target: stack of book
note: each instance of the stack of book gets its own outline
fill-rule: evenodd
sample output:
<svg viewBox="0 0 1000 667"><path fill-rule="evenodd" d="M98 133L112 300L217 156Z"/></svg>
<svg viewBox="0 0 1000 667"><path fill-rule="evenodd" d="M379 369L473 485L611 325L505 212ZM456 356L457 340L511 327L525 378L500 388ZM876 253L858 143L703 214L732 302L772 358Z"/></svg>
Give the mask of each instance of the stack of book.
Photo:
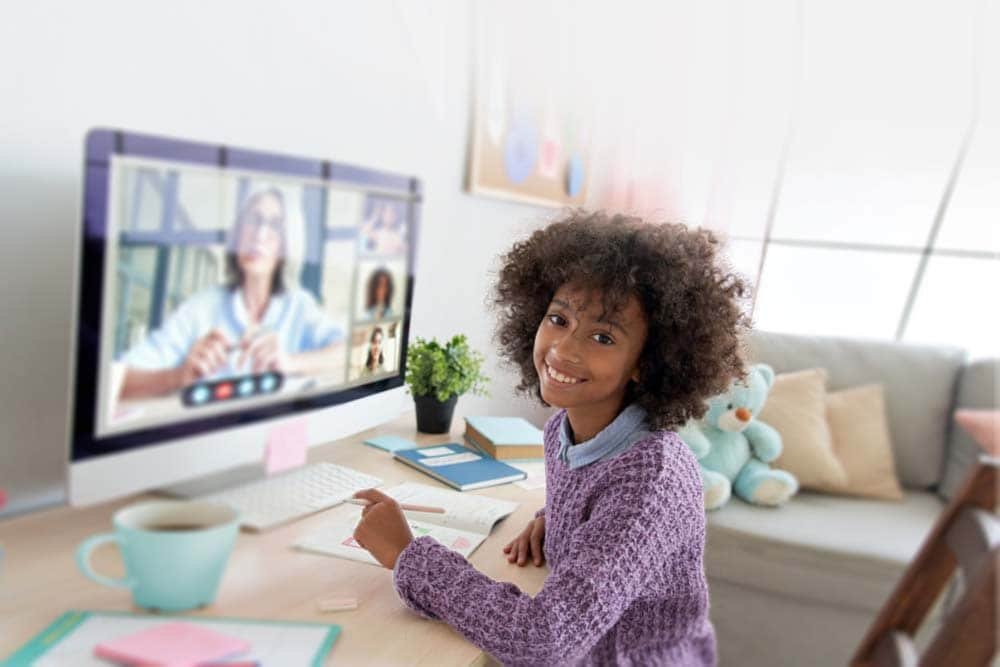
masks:
<svg viewBox="0 0 1000 667"><path fill-rule="evenodd" d="M527 459L543 459L543 432L523 418L515 417L500 417L484 416L482 417L466 417L465 441L471 446L498 460Z"/></svg>

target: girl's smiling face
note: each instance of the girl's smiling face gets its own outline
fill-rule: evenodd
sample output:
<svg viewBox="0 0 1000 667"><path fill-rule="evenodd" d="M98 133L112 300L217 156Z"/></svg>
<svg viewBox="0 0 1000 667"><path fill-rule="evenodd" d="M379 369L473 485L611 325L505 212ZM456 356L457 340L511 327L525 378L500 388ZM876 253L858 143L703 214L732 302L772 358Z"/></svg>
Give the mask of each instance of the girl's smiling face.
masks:
<svg viewBox="0 0 1000 667"><path fill-rule="evenodd" d="M600 292L588 292L565 285L557 290L536 333L533 353L534 365L539 377L542 398L550 405L568 409L575 433L591 437L614 419L620 411L628 383L639 379L639 358L648 334L647 320L636 297L632 295L621 310L612 314L603 312ZM597 431L588 434L588 426L597 425Z"/></svg>

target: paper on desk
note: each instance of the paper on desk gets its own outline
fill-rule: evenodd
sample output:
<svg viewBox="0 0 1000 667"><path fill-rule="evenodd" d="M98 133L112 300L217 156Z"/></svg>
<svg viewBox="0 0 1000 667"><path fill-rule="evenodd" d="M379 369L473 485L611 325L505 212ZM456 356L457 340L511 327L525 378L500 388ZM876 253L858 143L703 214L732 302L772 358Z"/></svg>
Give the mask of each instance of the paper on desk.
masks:
<svg viewBox="0 0 1000 667"><path fill-rule="evenodd" d="M546 487L545 468L544 460L507 460L506 463L526 473L528 478L515 482L515 485L526 490L532 490Z"/></svg>
<svg viewBox="0 0 1000 667"><path fill-rule="evenodd" d="M487 538L496 522L514 512L520 504L490 497L458 492L415 483L404 483L384 491L400 503L442 507L447 511L443 514L407 513L407 519L415 536L427 536L467 557ZM378 562L353 541L353 533L361 514L361 508L352 508L351 513L325 527L322 532L307 537L294 544L296 548L372 563Z"/></svg>
<svg viewBox="0 0 1000 667"><path fill-rule="evenodd" d="M376 565L381 564L353 539L353 533L362 513L359 508L347 516L329 524L320 532L299 540L293 546L300 550L349 559ZM429 536L441 544L467 557L486 539L487 535L440 526L408 518L408 522L414 537Z"/></svg>
<svg viewBox="0 0 1000 667"><path fill-rule="evenodd" d="M443 514L427 515L419 515L419 520L447 527L488 535L496 523L516 510L520 503L498 499L487 496L470 494L416 483L404 483L385 491L399 502L427 506L442 507L447 511Z"/></svg>

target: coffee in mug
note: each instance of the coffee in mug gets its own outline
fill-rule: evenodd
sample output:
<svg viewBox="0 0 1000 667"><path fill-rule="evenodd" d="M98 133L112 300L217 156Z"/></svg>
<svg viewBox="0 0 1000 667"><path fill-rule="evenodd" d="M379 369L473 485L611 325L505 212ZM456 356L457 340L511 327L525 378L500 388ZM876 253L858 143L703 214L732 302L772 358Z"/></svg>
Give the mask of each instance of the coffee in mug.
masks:
<svg viewBox="0 0 1000 667"><path fill-rule="evenodd" d="M119 510L113 517L114 532L90 537L78 546L76 557L78 566L85 576L101 584L130 589L136 606L167 611L180 611L204 606L214 601L220 581L237 536L239 525L238 513L227 505L215 502L165 500L139 503ZM90 559L93 549L106 542L117 543L125 564L126 576L118 579L99 574L92 569Z"/></svg>

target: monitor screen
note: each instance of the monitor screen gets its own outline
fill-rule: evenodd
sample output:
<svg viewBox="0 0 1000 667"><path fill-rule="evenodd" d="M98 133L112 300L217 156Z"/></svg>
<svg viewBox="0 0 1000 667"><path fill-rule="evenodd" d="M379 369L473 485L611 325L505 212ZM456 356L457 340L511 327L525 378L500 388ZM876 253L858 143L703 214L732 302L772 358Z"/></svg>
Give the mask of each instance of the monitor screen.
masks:
<svg viewBox="0 0 1000 667"><path fill-rule="evenodd" d="M403 384L420 191L417 179L329 162L109 130L94 130L88 135L72 454L74 460L347 401Z"/></svg>

